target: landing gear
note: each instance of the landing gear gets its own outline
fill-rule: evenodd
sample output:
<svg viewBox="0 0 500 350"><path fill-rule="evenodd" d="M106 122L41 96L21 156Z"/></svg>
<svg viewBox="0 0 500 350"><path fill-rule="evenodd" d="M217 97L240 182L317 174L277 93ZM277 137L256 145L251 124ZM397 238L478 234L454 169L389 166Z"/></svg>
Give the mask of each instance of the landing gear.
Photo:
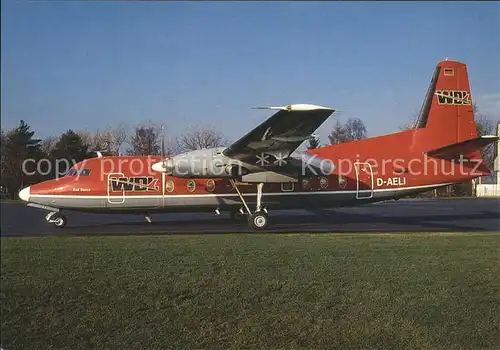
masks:
<svg viewBox="0 0 500 350"><path fill-rule="evenodd" d="M255 212L249 216L248 221L250 226L254 229L262 229L266 228L268 223L268 219L266 213L262 211L258 211L260 212Z"/></svg>
<svg viewBox="0 0 500 350"><path fill-rule="evenodd" d="M252 213L234 180L230 180L233 186L237 192L243 205L248 215L248 222L250 227L255 230L261 230L266 228L268 223L267 210L262 208L262 191L264 183L258 183L257 188L257 197L256 210Z"/></svg>
<svg viewBox="0 0 500 350"><path fill-rule="evenodd" d="M67 225L67 220L65 216L63 215L58 215L54 220L53 225L56 227L61 228Z"/></svg>
<svg viewBox="0 0 500 350"><path fill-rule="evenodd" d="M46 221L53 224L54 227L61 228L67 225L67 220L65 216L56 212L50 212L46 217Z"/></svg>

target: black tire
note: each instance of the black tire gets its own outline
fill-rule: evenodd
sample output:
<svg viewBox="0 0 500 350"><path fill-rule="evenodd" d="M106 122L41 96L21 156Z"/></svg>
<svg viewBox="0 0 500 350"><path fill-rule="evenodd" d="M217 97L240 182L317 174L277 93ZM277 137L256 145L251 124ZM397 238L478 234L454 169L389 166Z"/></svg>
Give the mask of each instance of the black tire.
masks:
<svg viewBox="0 0 500 350"><path fill-rule="evenodd" d="M249 219L248 219L250 227L255 230L262 230L266 228L268 224L268 218L266 213L262 211L258 211L260 212L256 212L249 216Z"/></svg>
<svg viewBox="0 0 500 350"><path fill-rule="evenodd" d="M56 215L51 219L55 221L52 224L55 226L53 227L60 228L65 227L67 223L67 220L65 216L63 215Z"/></svg>

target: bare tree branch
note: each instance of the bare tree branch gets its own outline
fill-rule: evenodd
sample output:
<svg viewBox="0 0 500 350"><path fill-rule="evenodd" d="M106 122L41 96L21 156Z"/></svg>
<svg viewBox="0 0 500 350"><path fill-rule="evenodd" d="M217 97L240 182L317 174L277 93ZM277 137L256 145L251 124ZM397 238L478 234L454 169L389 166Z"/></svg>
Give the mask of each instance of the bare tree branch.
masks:
<svg viewBox="0 0 500 350"><path fill-rule="evenodd" d="M176 139L177 147L180 152L186 152L194 150L224 146L228 143L227 139L220 132L209 126L196 125L189 128L181 135Z"/></svg>
<svg viewBox="0 0 500 350"><path fill-rule="evenodd" d="M115 154L119 154L120 149L123 145L129 138L130 128L123 122L115 126L107 129L109 143L108 146L109 151Z"/></svg>
<svg viewBox="0 0 500 350"><path fill-rule="evenodd" d="M399 128L401 131L406 130L413 129L418 119L418 114L415 114L408 117L408 122L400 126L399 127Z"/></svg>
<svg viewBox="0 0 500 350"><path fill-rule="evenodd" d="M365 126L361 119L357 118L350 118L344 126L338 120L328 137L331 144L338 144L358 140L366 138L367 131Z"/></svg>
<svg viewBox="0 0 500 350"><path fill-rule="evenodd" d="M148 122L143 124L136 127L133 135L132 135L130 143L131 147L128 151L128 154L133 155L161 155L161 142L162 130L161 125L152 122Z"/></svg>
<svg viewBox="0 0 500 350"><path fill-rule="evenodd" d="M58 138L53 136L49 136L41 141L40 149L44 154L49 155L54 150L56 145L58 141Z"/></svg>
<svg viewBox="0 0 500 350"><path fill-rule="evenodd" d="M474 103L473 108L475 114L475 118L477 131L478 136L492 135L496 135L496 125L498 121L496 123L479 112L476 103ZM490 169L493 169L494 162L497 151L496 149L497 143L495 142L488 145L482 149L481 153L482 157L486 164Z"/></svg>

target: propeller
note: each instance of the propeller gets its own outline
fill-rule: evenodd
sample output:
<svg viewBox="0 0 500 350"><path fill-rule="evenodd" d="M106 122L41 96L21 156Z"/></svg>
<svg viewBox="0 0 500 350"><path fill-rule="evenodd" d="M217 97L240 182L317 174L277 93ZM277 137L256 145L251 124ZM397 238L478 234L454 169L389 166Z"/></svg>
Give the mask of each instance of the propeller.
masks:
<svg viewBox="0 0 500 350"><path fill-rule="evenodd" d="M164 138L164 125L162 125L161 128L161 154L162 168L165 169L166 169L165 151Z"/></svg>

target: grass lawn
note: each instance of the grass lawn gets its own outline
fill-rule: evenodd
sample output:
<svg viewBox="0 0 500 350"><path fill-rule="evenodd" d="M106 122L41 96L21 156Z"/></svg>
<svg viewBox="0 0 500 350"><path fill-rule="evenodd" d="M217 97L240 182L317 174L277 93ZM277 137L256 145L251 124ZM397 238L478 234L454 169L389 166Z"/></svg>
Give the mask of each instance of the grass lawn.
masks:
<svg viewBox="0 0 500 350"><path fill-rule="evenodd" d="M413 233L409 234L270 234L98 237L5 238L1 242L1 345L3 349L66 348L248 348L446 348L500 348L500 233L461 233L453 234Z"/></svg>

